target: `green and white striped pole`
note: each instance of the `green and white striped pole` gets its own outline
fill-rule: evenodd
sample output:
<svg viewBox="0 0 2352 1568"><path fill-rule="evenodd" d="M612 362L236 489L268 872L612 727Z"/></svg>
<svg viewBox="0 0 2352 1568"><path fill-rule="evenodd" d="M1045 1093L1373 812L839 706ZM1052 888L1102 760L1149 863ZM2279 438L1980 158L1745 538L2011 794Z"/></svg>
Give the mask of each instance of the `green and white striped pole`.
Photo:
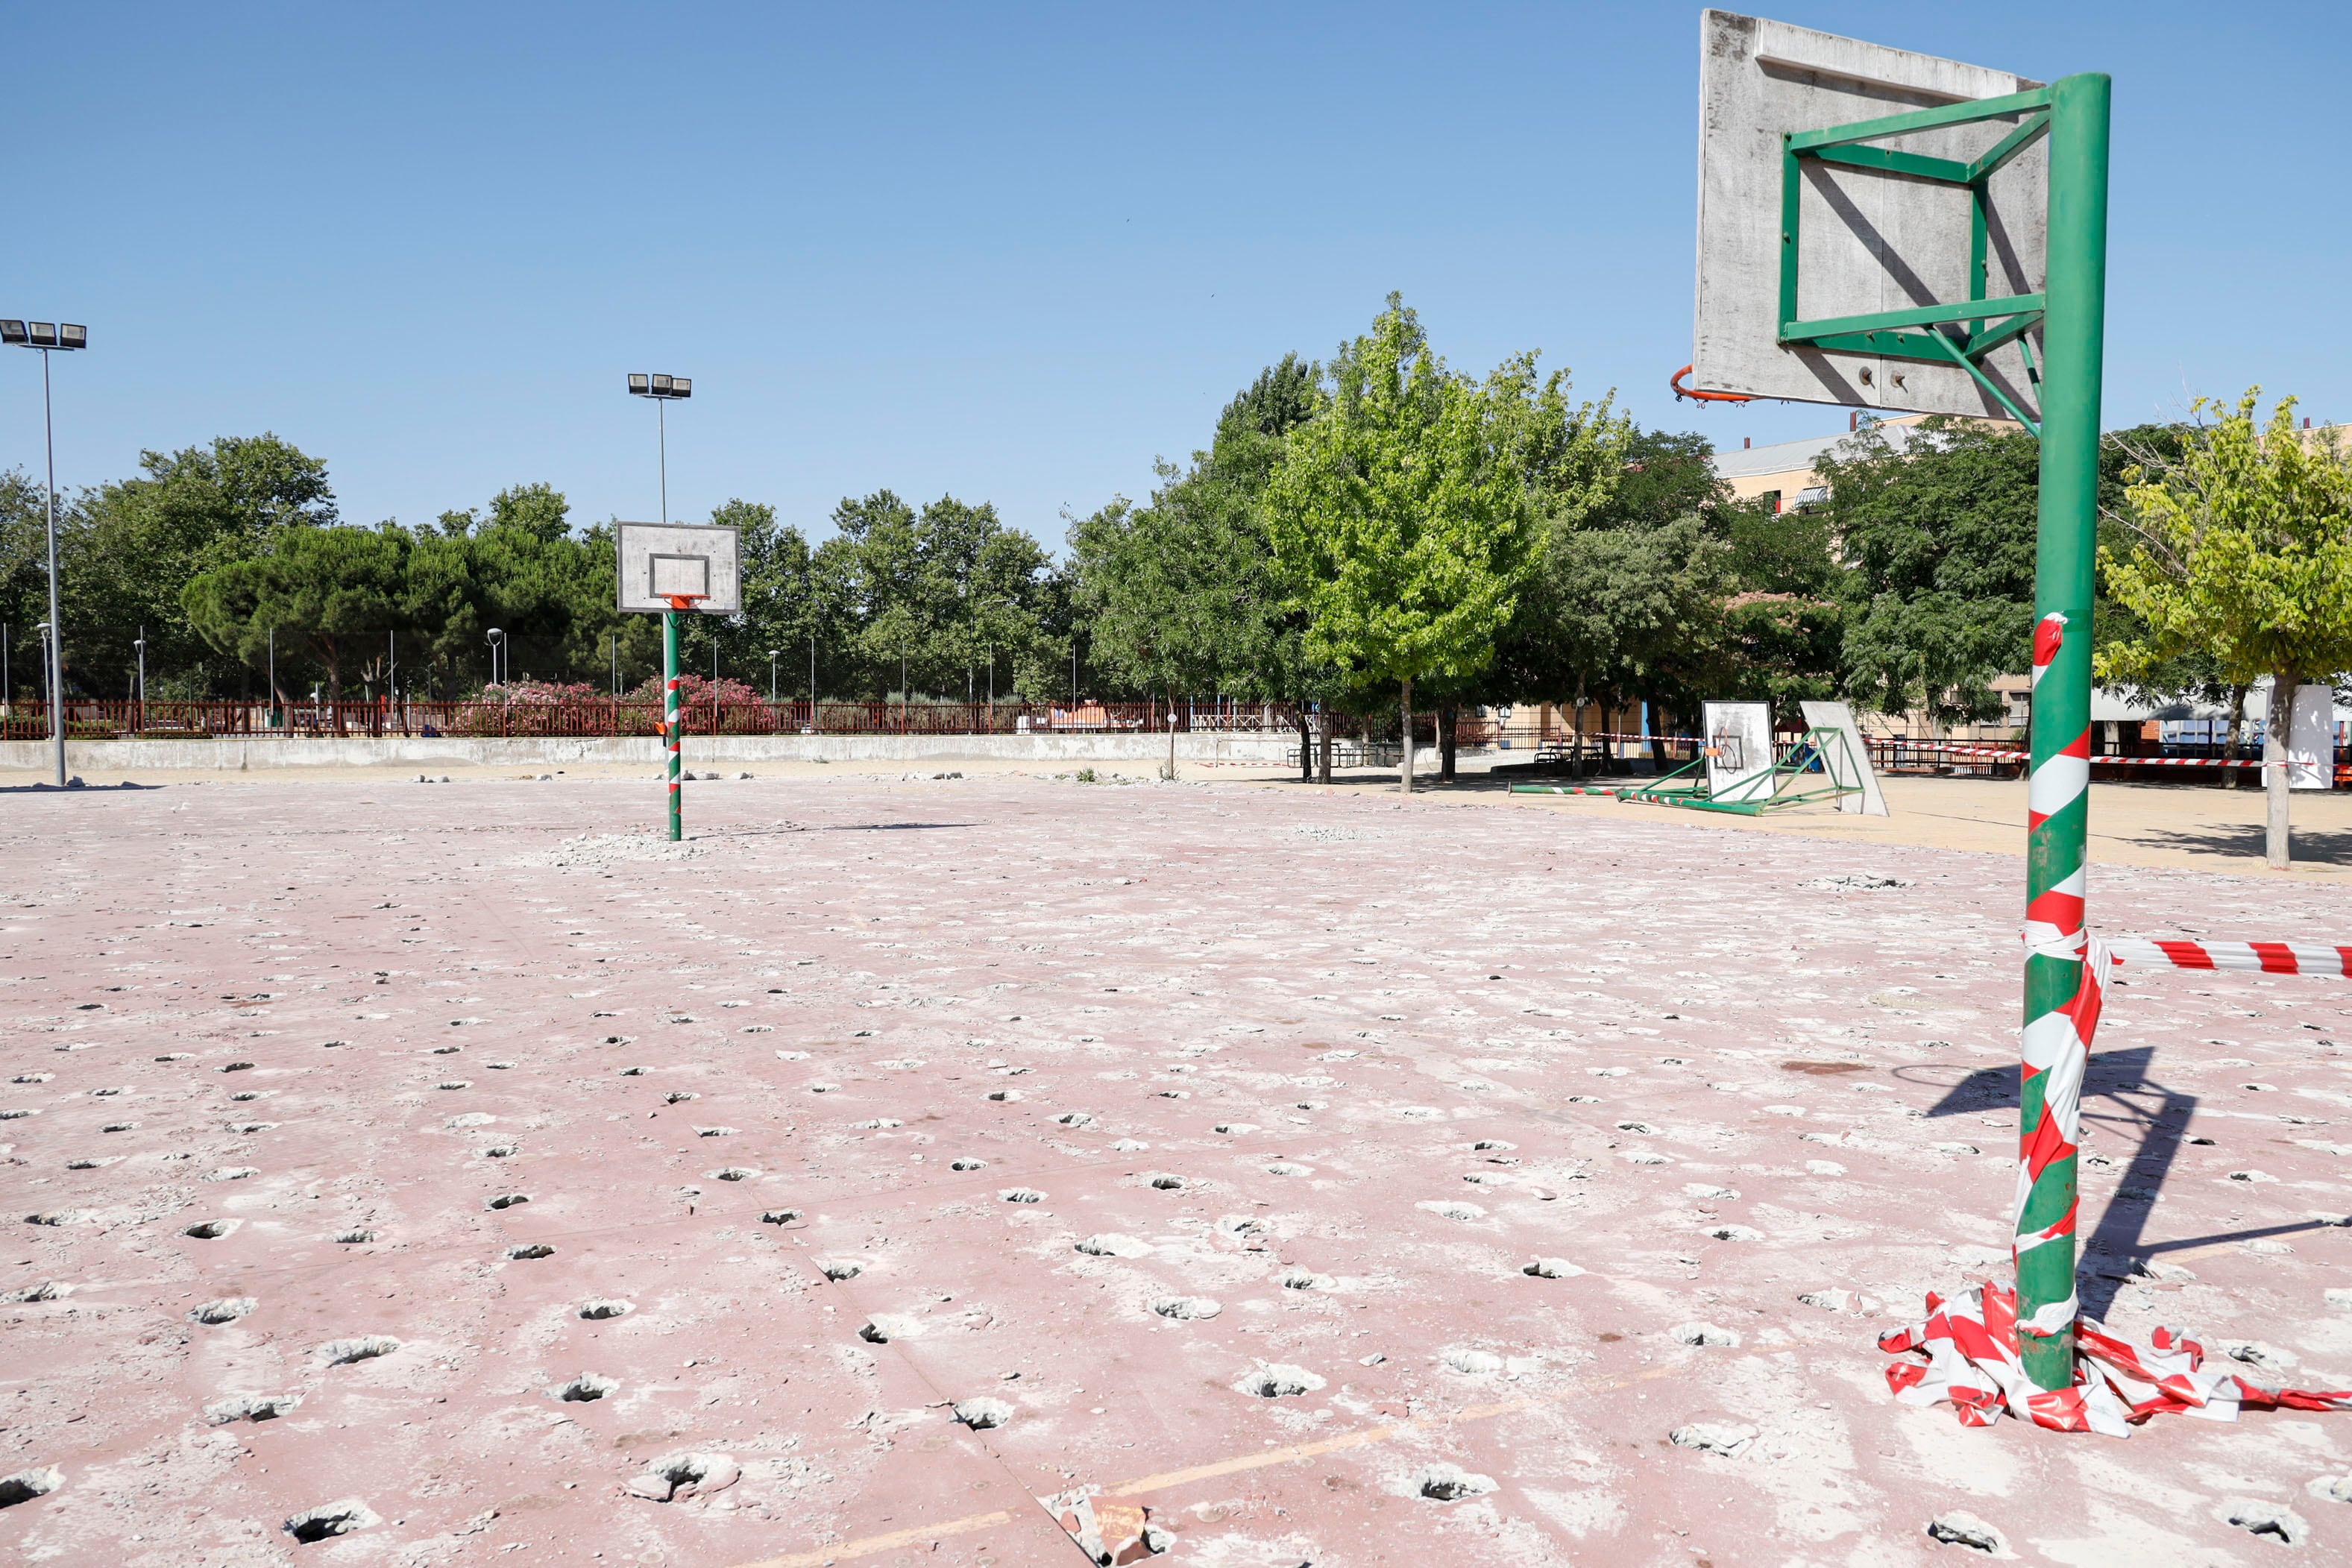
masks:
<svg viewBox="0 0 2352 1568"><path fill-rule="evenodd" d="M2069 1390L2074 1383L2079 1096L2087 1058L2084 1023L2074 1011L2083 994L2093 606L2101 408L2111 80L2102 73L2062 78L2052 89L2047 265L2032 725L2020 1166L2015 1255L2021 1358L2028 1379L2042 1391Z"/></svg>
<svg viewBox="0 0 2352 1568"><path fill-rule="evenodd" d="M667 764L668 838L672 842L682 840L680 716L678 659L679 650L679 610L673 608L663 612L665 681L665 719L664 733Z"/></svg>

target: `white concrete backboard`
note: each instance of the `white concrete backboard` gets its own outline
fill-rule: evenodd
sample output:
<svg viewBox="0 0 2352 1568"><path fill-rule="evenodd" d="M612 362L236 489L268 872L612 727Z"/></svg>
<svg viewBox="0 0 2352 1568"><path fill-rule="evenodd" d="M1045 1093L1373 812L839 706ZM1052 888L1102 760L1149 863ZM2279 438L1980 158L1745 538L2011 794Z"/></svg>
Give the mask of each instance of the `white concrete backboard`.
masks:
<svg viewBox="0 0 2352 1568"><path fill-rule="evenodd" d="M1769 706L1763 702L1704 702L1704 743L1709 798L1718 800L1745 800L1767 798L1771 794L1774 757Z"/></svg>
<svg viewBox="0 0 2352 1568"><path fill-rule="evenodd" d="M1831 779L1843 789L1860 789L1860 795L1842 795L1836 802L1841 812L1883 816L1890 815L1865 744L1849 705L1842 701L1801 701L1801 713L1809 728L1835 732L1843 738L1843 746L1828 742L1820 747L1823 764Z"/></svg>
<svg viewBox="0 0 2352 1568"><path fill-rule="evenodd" d="M1711 8L1703 12L1696 325L1691 383L1699 389L1915 413L2009 415L1963 369L1778 345L1783 133L1827 129L1962 101L1999 97L2046 85L2028 78ZM1799 319L1817 320L1969 299L1969 198L1962 186L1806 159L1803 167L1799 232ZM1987 298L2041 292L2046 273L2047 138L1990 177ZM2014 117L1910 134L1873 146L1969 161L1988 152L2019 122ZM1985 370L2029 413L2040 414L2020 346L2012 343L1987 357Z"/></svg>
<svg viewBox="0 0 2352 1568"><path fill-rule="evenodd" d="M734 614L741 611L738 528L725 526L622 523L616 525L617 609L631 612L658 612L672 608L665 593L702 594L693 608L702 613Z"/></svg>

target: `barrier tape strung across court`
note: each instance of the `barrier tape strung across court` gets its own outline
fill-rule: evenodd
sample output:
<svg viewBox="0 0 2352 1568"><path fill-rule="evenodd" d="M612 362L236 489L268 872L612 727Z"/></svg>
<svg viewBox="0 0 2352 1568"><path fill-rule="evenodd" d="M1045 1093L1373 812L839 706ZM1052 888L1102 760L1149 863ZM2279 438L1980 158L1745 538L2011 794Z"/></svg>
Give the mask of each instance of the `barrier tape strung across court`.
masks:
<svg viewBox="0 0 2352 1568"><path fill-rule="evenodd" d="M2294 766L2293 760L2273 764L2256 759L2158 758L2094 754L2087 760L2097 765L2263 768ZM1895 740L1880 743L1899 750L1926 751L1981 757L1994 760L2030 761L2032 753L2016 749L1937 742Z"/></svg>
<svg viewBox="0 0 2352 1568"><path fill-rule="evenodd" d="M2076 1316L2075 1383L2063 1390L2039 1390L2026 1375L2020 1358L2015 1291L1988 1282L1948 1298L1930 1292L1923 1322L1880 1336L1879 1348L1891 1354L1925 1356L1887 1367L1888 1385L1900 1401L1924 1406L1950 1402L1964 1426L1990 1426L2004 1410L2049 1428L2128 1437L2132 1426L2158 1414L2179 1413L2228 1422L2242 1409L2352 1410L2352 1391L2273 1388L2204 1364L2205 1347L2179 1328L2158 1327L2145 1346L2113 1335L2096 1320ZM2083 1074L2111 971L2137 964L2207 971L2224 970L2352 977L2352 946L2288 942L2225 943L2152 939L2085 940L2083 931L2036 930L2030 922L2025 940L2037 956L2079 960L2082 977L2073 1003L2028 1027L2027 1072L2042 1061L2044 1113L2034 1133L2021 1137L2018 1210L2021 1220L2036 1180L2074 1143ZM2057 1223L2016 1236L2017 1255L2076 1230L2072 1207ZM2071 1314L2080 1310L2072 1296L2063 1306Z"/></svg>

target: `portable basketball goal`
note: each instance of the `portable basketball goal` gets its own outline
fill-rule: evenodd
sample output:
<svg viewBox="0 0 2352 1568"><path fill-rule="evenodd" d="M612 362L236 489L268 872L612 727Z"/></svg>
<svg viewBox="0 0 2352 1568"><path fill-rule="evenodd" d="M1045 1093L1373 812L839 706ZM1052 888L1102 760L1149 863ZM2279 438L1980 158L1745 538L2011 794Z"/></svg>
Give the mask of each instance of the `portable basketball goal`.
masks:
<svg viewBox="0 0 2352 1568"><path fill-rule="evenodd" d="M2053 83L1713 9L1703 13L1696 294L1691 392L2016 420L2041 441L2028 874L2017 1319L2022 1370L2039 1390L2067 1390L2074 1381L2075 1148L2084 1048L2068 1020L2084 982L2086 797L2111 89L2105 74L2073 75Z"/></svg>
<svg viewBox="0 0 2352 1568"><path fill-rule="evenodd" d="M733 527L623 522L616 528L617 608L623 612L658 613L663 617L665 692L663 737L667 779L668 839L682 839L681 726L678 664L680 616L688 612L729 616L740 613L740 532Z"/></svg>

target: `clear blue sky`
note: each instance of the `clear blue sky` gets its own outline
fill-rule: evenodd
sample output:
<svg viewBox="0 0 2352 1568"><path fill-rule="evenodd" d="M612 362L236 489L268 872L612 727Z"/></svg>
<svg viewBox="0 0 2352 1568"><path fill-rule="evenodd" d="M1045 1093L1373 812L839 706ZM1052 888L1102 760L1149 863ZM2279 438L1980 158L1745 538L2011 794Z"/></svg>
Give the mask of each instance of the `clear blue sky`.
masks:
<svg viewBox="0 0 2352 1568"><path fill-rule="evenodd" d="M1401 288L1453 362L1475 371L1528 346L1650 423L1761 443L1841 427L1836 409L1675 407L1664 382L1690 355L1697 5L47 5L13 14L3 163L16 223L0 313L87 321L95 347L58 365L60 482L77 486L130 474L140 452L270 428L326 460L348 520L423 522L519 481L551 481L583 520L656 510L653 409L623 391L632 369L693 375L697 396L670 421L671 512L694 518L731 496L768 501L814 534L837 497L878 488L986 501L1058 550L1062 511L1149 490L1154 455L1189 453L1231 393L1286 349L1323 357ZM1764 8L1786 20L2049 78L2102 68L2117 78L2107 419L2128 423L2261 380L2324 418L2352 413L2346 328L2351 49L2339 9L2316 5L1790 3ZM37 363L0 355L0 465L40 465Z"/></svg>

